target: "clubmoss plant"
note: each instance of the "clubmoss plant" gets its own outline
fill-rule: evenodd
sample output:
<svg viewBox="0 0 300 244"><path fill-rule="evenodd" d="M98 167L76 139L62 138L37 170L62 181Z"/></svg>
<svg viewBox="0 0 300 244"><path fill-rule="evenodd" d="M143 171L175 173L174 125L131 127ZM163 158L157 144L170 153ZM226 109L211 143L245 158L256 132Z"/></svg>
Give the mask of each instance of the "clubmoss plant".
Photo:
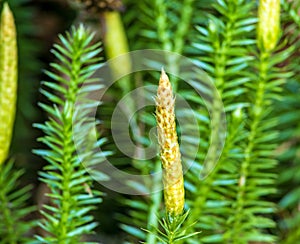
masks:
<svg viewBox="0 0 300 244"><path fill-rule="evenodd" d="M255 28L254 24L256 20L249 14L253 9L253 3L244 1L220 1L211 5L214 14L207 14L207 22L197 26L198 34L193 43L195 53L199 55L195 60L199 67L205 70L212 79L220 97L222 98L223 105L217 103L216 99L212 98L212 115L209 115L203 107L203 102L199 99L196 104L197 108L197 115L199 119L201 138L201 142L197 157L193 166L186 175L186 180L190 187L187 187L187 201L190 207L191 213L188 223L198 222L192 227L202 231L198 240L205 243L211 240L217 243L225 243L226 231L231 229L229 222L230 218L233 214L229 214L231 198L235 195L232 191L236 182L236 171L239 163L238 156L245 132L243 128L244 124L236 121L242 121L243 108L246 104L243 99L246 95L246 89L242 86L250 80L248 76L249 63L253 59L243 47L248 44L249 50L255 42L250 34ZM224 148L219 159L215 157L216 153L213 153L207 162L208 164L216 163L215 168L207 174L205 179L199 180L199 168L203 168L203 162L210 146L216 152L216 145L210 145L210 141L209 134L217 140L225 140ZM220 114L220 106L224 106L228 126L226 140L217 133L221 125ZM213 124L209 124L211 116L215 118ZM228 192L229 198L223 198L224 192ZM192 100L187 95L185 99ZM208 90L207 97L211 96Z"/></svg>
<svg viewBox="0 0 300 244"><path fill-rule="evenodd" d="M16 170L14 167L15 163L11 160L1 166L0 171L0 238L2 243L16 244L19 243L30 243L32 239L29 234L32 233L34 227L36 227L37 222L36 220L32 220L28 217L32 212L36 210L36 206L28 206L28 202L31 196L31 191L32 187L30 185L22 186L21 181L21 177L24 173L24 170Z"/></svg>
<svg viewBox="0 0 300 244"><path fill-rule="evenodd" d="M163 231L156 227L154 228L156 232L151 232L155 235L157 239L167 244L172 244L181 240L186 239L198 234L197 232L189 234L186 234L187 228L190 226L182 228L184 223L188 217L189 211L184 212L184 202L185 198L184 193L184 183L180 151L176 129L175 112L175 99L173 95L172 87L168 77L164 70L162 68L156 99L156 116L158 135L158 139L160 147L160 155L163 171L164 199L166 213L166 217L158 221Z"/></svg>
<svg viewBox="0 0 300 244"><path fill-rule="evenodd" d="M166 213L174 217L181 215L184 208L184 188L182 166L181 161L181 157L176 129L175 114L175 100L169 79L164 70L162 70L157 93L156 102L156 115L158 135L158 139L160 147L160 157L162 162L163 172L164 194L164 200L166 208Z"/></svg>
<svg viewBox="0 0 300 244"><path fill-rule="evenodd" d="M35 209L32 207L28 207L26 203L30 197L30 186L20 187L20 178L24 172L23 170L15 170L13 159L7 162L13 129L16 108L17 88L17 53L16 30L13 15L7 3L5 3L1 14L0 41L0 121L1 119L0 128L0 239L2 243L16 244L17 243L27 243L28 239L25 235L34 225L34 221L25 221L24 218Z"/></svg>
<svg viewBox="0 0 300 244"><path fill-rule="evenodd" d="M47 164L39 174L41 182L49 189L47 205L42 206L39 225L43 230L34 237L32 208L26 206L26 201L30 201L29 186L21 187L19 183L23 170L15 170L13 161L10 157L10 149L15 113L17 78L17 56L14 21L6 2L3 8L0 33L0 241L4 244L28 243L34 238L33 243L71 244L99 242L98 235L92 237L96 224L91 210L96 210L102 200L102 193L94 189L92 176L88 174L89 166L94 167L112 150L117 152L109 158L111 163L127 173L151 176L143 177L144 182L123 181L142 195L129 195L107 192L119 206L114 215L121 229L109 226L115 232L120 232L117 242L129 243L168 244L257 244L291 244L298 243L300 238L299 190L300 168L299 152L300 130L299 104L300 78L299 60L300 40L300 1L261 0L257 2L246 0L176 0L172 1L154 0L78 0L92 16L97 18L102 37L104 50L93 39L94 35L81 25L61 36L52 51L56 60L46 73L51 81L44 81L40 91L45 97L40 105L48 117L46 123L34 125L45 134L40 140L44 148L34 152L46 160ZM106 90L103 103L96 115L97 124L107 139L98 139L97 131L91 125L95 118L90 118L90 108L96 109L96 101L90 101L90 92L97 92L104 87L105 81L100 86L95 78L97 69L102 65L101 55L106 56L112 77L118 77L130 71L132 64L126 54L131 49L157 49L174 52L190 58L197 67L205 72L195 79L184 81L179 78L188 72L190 67L179 67L179 59L165 57L165 67L168 72L179 77L169 77L162 71L156 99L156 118L152 114L154 109L149 107L135 112L135 101L139 105L152 99L153 93L145 89L143 98L126 102L123 108L131 112L129 138L137 145L133 154L136 158L124 155L112 139L111 116L118 101L133 89L145 85L156 85L160 74L155 71L142 71L122 78ZM155 137L146 133L157 126L160 156L143 160ZM35 1L23 0L2 0L20 7ZM182 108L178 98L175 114L175 99L173 93L187 102L191 109ZM27 113L27 106L23 107L23 100L30 93L21 87L20 92L23 99L17 99ZM120 55L125 55L118 65L110 61ZM153 67L158 68L161 64L146 60ZM205 82L207 75L215 90ZM163 169L163 179L155 173ZM177 129L175 119L183 121ZM190 123L189 116L193 116L196 123ZM27 55L34 56L30 49L26 49ZM28 61L31 70L37 67ZM159 191L163 181L165 191ZM89 104L76 103L82 99ZM98 146L105 150L98 154ZM23 17L27 16L28 12L22 11ZM202 97L195 91L200 89ZM278 147L279 138L282 144ZM185 133L189 131L200 133Z"/></svg>
<svg viewBox="0 0 300 244"><path fill-rule="evenodd" d="M91 234L97 224L93 222L93 218L89 213L95 206L101 202L100 193L91 189L92 185L92 177L88 174L79 157L76 150L73 139L73 119L75 111L75 102L78 96L83 96L85 93L78 91L82 83L89 84L94 81L91 77L96 70L101 64L97 55L101 52L100 43L91 45L93 35L81 25L77 28L73 27L71 31L64 36L60 35L61 45L56 44L52 51L59 63L52 63L51 66L58 74L53 71L46 71L46 74L54 80L50 82L43 82L44 87L52 90L49 91L43 88L41 91L49 100L51 104L39 104L49 116L49 120L43 124L37 124L36 127L41 129L46 135L39 139L49 148L44 150L35 150L35 153L46 159L49 163L40 174L41 180L46 183L50 190L50 205L45 205L41 212L45 218L40 222L40 226L47 232L47 236L38 236L37 239L44 243L59 243L63 244L72 243L87 243L82 240L84 234ZM82 126L81 129L88 132L91 128ZM99 141L97 146L102 145Z"/></svg>
<svg viewBox="0 0 300 244"><path fill-rule="evenodd" d="M202 143L195 164L200 166L191 169L186 175L186 181L190 187L186 187L187 204L190 204L191 214L189 220L198 222L192 227L202 230L201 236L191 239L195 241L221 243L248 243L252 241L262 241L272 243L275 237L269 234L267 229L276 227L271 217L265 215L272 213L275 209L273 204L264 200L263 195L274 193L275 186L273 170L275 162L271 155L276 146L276 132L273 131L276 119L270 115L269 110L272 106L272 101L279 98L281 89L279 88L290 74L283 70L279 71L274 66L290 55L290 49L272 56L272 62L260 65L260 54L257 54L256 40L251 31L255 30L256 18L256 9L253 2L241 1L220 1L212 5L218 15L209 15L209 20L206 26L198 26L199 40L193 44L200 55L196 62L201 67L211 76L222 99L226 113L228 127L226 140L222 154L213 171L202 181L197 179L197 169L202 167L201 163L205 158L209 143L209 138L202 137ZM208 125L206 119L207 113L200 110L202 127L200 127L202 135L209 135L209 126L212 128L212 137L219 123ZM252 121L253 115L258 111L262 113L258 123ZM261 72L258 67L268 67L269 69L265 75L253 75ZM264 185L265 191L259 190L260 185ZM260 100L259 110L255 105ZM238 113L239 119L240 123L236 122ZM248 147L252 144L250 152ZM213 110L218 113L218 108ZM263 78L263 82L257 81ZM251 110L256 107L255 112ZM251 129L251 125L256 127ZM248 141L253 141L254 145ZM262 94L263 98L259 98Z"/></svg>
<svg viewBox="0 0 300 244"><path fill-rule="evenodd" d="M276 96L276 90L273 91L272 82L276 82L280 84L283 80L273 79L269 78L272 71L272 65L270 65L270 56L276 45L279 37L280 27L280 1L266 1L262 0L259 4L258 16L257 41L260 51L257 62L258 66L258 77L252 81L255 86L248 85L253 89L250 93L252 98L250 101L252 105L248 111L250 124L248 128L247 145L244 149L244 159L241 164L237 195L236 209L238 213L234 223L234 229L232 238L235 243L247 243L248 241L263 240L266 242L274 242L274 237L263 233L263 228L274 228L275 226L272 220L262 217L255 221L261 221L260 228L256 229L254 220L258 218L257 213L261 212L268 213L267 209L249 211L248 218L253 220L247 221L242 213L243 209L247 209L247 202L254 198L257 202L257 206L262 206L269 207L270 210L274 208L273 204L265 201L260 197L266 194L270 194L274 193L274 176L268 169L273 168L276 163L270 156L275 148L274 144L270 143L267 147L257 139L265 137L268 142L268 137L275 139L276 134L269 126L267 134L262 128L264 123L268 124L267 114L265 110L271 102L267 96ZM256 178L259 173L258 169L265 170L264 179L265 189L268 189L268 193L256 192L257 187L255 181ZM245 237L240 238L240 233L244 233ZM264 152L260 152L261 148L264 148ZM245 222L248 222L248 226L244 225ZM256 232L259 238L255 237ZM257 156L254 156L255 150ZM266 176L268 171L269 177Z"/></svg>
<svg viewBox="0 0 300 244"><path fill-rule="evenodd" d="M280 162L279 167L279 176L278 185L280 194L279 209L278 216L280 216L280 220L278 226L280 230L279 232L280 244L288 244L297 243L300 238L300 219L299 204L300 200L299 195L300 190L299 185L300 162L299 145L300 132L299 128L299 113L292 112L299 110L299 91L300 87L299 56L299 47L300 43L299 39L300 25L300 18L299 14L300 6L300 1L284 1L283 7L284 11L282 16L287 25L283 30L283 34L295 47L292 58L288 59L290 68L295 74L289 78L284 88L284 96L282 100L276 103L276 107L280 116L279 125L281 144L276 151L276 153Z"/></svg>
<svg viewBox="0 0 300 244"><path fill-rule="evenodd" d="M275 129L279 116L274 113L274 101L284 98L281 88L290 75L283 61L289 58L294 47L287 48L286 43L290 40L280 40L280 10L279 1L267 1L257 5L252 1L172 1L168 2L159 0L151 2L142 0L137 3L127 0L128 12L124 19L130 46L134 48L157 48L184 54L194 59L196 64L206 72L214 82L225 108L227 124L227 135L223 151L213 171L203 179L199 179L211 140L211 136L224 141L216 132L220 122L215 119L211 125L211 116L205 108L205 102L185 86L184 82L175 81L173 85L174 92L182 96L191 103L198 120L201 139L196 158L185 176L185 198L186 206L191 209L189 217L182 225L189 225L196 222L189 231L202 231L200 235L188 238L190 243L239 243L260 242L273 243L277 238L271 234L275 232L274 216L277 208L272 202L270 195L275 193L276 165L273 155L278 135ZM157 226L157 218L153 218L153 214L161 213L161 206L157 204L158 194L154 194L149 197L135 197L130 203L129 217L126 222L131 228L124 229L141 240L151 243L160 242L152 235L142 235L138 227L144 223L150 226ZM212 117L217 118L221 106L215 102ZM154 125L150 118L145 116L143 121L149 126ZM183 44L181 49L174 48L177 41ZM176 71L176 61L169 66ZM181 150L182 155L189 155L189 151ZM294 20L298 14L294 7L293 16ZM212 156L208 161L213 163L217 159ZM146 76L145 80L152 80L153 76ZM200 87L205 94L206 87ZM153 170L157 168L153 162ZM136 12L140 13L136 19ZM188 138L193 141L192 135ZM185 34L179 34L180 30ZM141 172L145 173L144 167Z"/></svg>
<svg viewBox="0 0 300 244"><path fill-rule="evenodd" d="M192 26L198 21L197 17L202 16L202 11L199 7L197 15L193 10L197 1L190 0L174 2L157 0L153 1L131 1L125 0L124 3L126 7L125 12L122 17L131 50L142 49L157 49L176 52L180 54L186 54L188 50L188 43L195 32ZM140 240L150 243L156 243L158 240L155 234L156 230L160 224L157 215L161 215L161 203L163 200L162 192L155 190L160 187L161 179L155 177L155 184L148 186L148 191L155 192L148 196L137 197L128 206L130 210L129 215L123 218L122 228L132 236L136 236ZM153 171L157 171L161 168L161 163L158 159L154 162L149 160L132 165L136 170L142 174L149 174ZM157 77L157 73L149 76L141 74L135 76L137 85L156 84ZM146 113L142 114L139 122L147 129L155 126L155 120L151 119ZM178 65L176 60L168 60L168 70L172 73L178 72ZM177 77L172 77L172 85L174 93L177 93L178 83ZM139 137L139 141L148 141L147 133L140 133ZM141 232L139 226L152 231L145 233ZM136 219L132 216L140 216ZM139 208L142 204L143 208Z"/></svg>
<svg viewBox="0 0 300 244"><path fill-rule="evenodd" d="M241 164L237 192L236 209L238 213L236 216L233 231L232 230L234 243L246 243L250 241L263 241L267 243L275 243L276 237L265 230L274 228L275 224L268 214L272 214L275 210L274 204L270 201L265 200L264 197L275 193L275 181L277 177L274 171L277 162L272 156L277 146L278 136L275 126L278 122L278 118L272 114L274 101L281 99L282 86L291 74L285 71L283 66L282 71L275 66L283 61L282 57L289 57L293 48L288 48L283 51L275 53L280 31L280 5L279 1L265 1L261 0L259 7L259 14L257 34L257 43L259 50L256 56L253 69L257 72L256 76L252 77L251 83L247 84L250 104L253 104L248 109L248 124L246 128L248 132L243 154L244 158ZM240 238L240 233L244 233L243 238ZM248 204L255 201L255 205ZM261 186L264 189L258 190ZM243 212L247 210L247 215ZM269 29L271 24L272 30Z"/></svg>

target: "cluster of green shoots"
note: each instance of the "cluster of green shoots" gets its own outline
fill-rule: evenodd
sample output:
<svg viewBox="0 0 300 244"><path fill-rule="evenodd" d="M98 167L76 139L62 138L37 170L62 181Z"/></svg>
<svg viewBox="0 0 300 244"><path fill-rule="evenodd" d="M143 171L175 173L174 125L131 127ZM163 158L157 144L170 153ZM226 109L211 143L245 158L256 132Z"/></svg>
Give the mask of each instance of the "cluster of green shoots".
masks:
<svg viewBox="0 0 300 244"><path fill-rule="evenodd" d="M47 201L40 209L27 205L31 195L31 187L19 183L24 170L16 170L10 148L16 111L18 76L18 55L14 17L7 3L3 3L0 24L0 243L55 243L59 244L92 243L89 237L94 234L98 224L92 213L101 203L105 195L96 188L93 177L88 172L86 166L93 167L114 151L101 133L95 132L85 120L89 115L89 110L79 117L80 130L96 135L96 141L87 145L85 155L79 155L74 140L74 118L78 110L77 97L88 97L89 92L101 89L106 85L97 85L97 72L104 62L101 56L104 52L108 60L140 47L156 48L189 56L197 66L205 71L218 92L211 94L205 85L193 82L211 102L209 113L205 106L205 102L177 77L169 78L162 68L155 100L155 118L148 112L132 119L138 131L140 145L147 146L146 130L155 124L157 131L157 143L159 147L159 157L142 163L122 157L116 152L115 158L126 163L119 164L143 175L162 169L162 178L154 179L154 185L133 186L153 193L147 196L135 196L130 199L119 198L129 207L128 212L120 214L121 228L129 234L125 241L138 240L150 244L167 243L224 243L245 244L257 242L277 243L279 238L275 231L274 213L277 207L269 195L276 193L277 161L272 157L277 146L279 117L274 108L282 97L284 84L297 70L294 66L284 66L284 61L294 53L296 45L284 40L284 32L281 28L281 6L279 0L259 0L258 9L254 1L232 0L206 1L208 10L198 6L198 2L193 0L171 1L154 0L150 3L144 0L134 3L129 0L123 2L134 8L128 8L128 17L122 17L119 11L125 10L122 1L97 0L91 1L77 1L98 17L102 26L102 42L94 41L95 34L82 24L59 36L59 44L55 44L51 51L56 59L45 72L50 80L42 82L40 92L47 100L38 105L47 115L47 121L33 126L42 131L43 136L37 140L43 144L43 149L32 150L48 162L39 173L39 181L47 187ZM191 168L184 176L183 168L193 153L186 145L179 145L180 134L188 125L176 128L176 115L187 111L178 111L175 106L177 93L191 104L199 127L193 129L203 135ZM110 94L113 101L126 94L145 80L157 85L158 73L147 72L121 78L112 89L114 93ZM112 78L130 72L133 65L128 55L123 55L122 67L109 62ZM300 229L296 221L289 230L291 235L280 237L282 244L296 243L300 238ZM279 203L284 206L299 201L295 195L300 191L298 187ZM284 7L294 23L300 27L300 19L286 1ZM136 28L126 30L123 25L130 26L138 9L143 19ZM166 61L171 73L176 74L181 70L176 59ZM226 137L219 134L224 110L227 123ZM217 145L210 144L214 140L225 146L221 153ZM164 188L163 193L154 191L162 181ZM291 96L290 104L296 104L298 96ZM129 100L128 110L132 110L135 101ZM186 140L193 142L198 140L191 134ZM40 212L38 220L32 220L36 211ZM108 149L94 154L100 146ZM89 161L87 165L82 164L82 156ZM223 104L219 103L215 96L221 97ZM105 126L105 122L97 121L97 125ZM201 9L201 18L194 9ZM107 104L107 111L113 109Z"/></svg>

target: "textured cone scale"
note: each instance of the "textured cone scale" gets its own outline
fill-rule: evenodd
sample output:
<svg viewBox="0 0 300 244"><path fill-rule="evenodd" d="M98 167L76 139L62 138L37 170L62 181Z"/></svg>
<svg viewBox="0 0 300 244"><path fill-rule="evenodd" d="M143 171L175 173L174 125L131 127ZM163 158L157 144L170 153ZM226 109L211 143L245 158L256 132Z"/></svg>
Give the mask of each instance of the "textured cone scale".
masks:
<svg viewBox="0 0 300 244"><path fill-rule="evenodd" d="M156 115L158 134L158 138L160 146L160 155L162 163L163 171L164 194L166 210L168 214L175 216L179 215L183 212L184 204L184 192L183 175L181 162L181 158L176 130L175 115L174 111L175 101L170 82L166 74L163 69L162 72L159 83L156 100Z"/></svg>
<svg viewBox="0 0 300 244"><path fill-rule="evenodd" d="M83 3L86 7L87 10L93 12L93 13L97 13L109 10L112 11L112 10L119 11L124 9L124 6L121 0L77 0L77 2Z"/></svg>

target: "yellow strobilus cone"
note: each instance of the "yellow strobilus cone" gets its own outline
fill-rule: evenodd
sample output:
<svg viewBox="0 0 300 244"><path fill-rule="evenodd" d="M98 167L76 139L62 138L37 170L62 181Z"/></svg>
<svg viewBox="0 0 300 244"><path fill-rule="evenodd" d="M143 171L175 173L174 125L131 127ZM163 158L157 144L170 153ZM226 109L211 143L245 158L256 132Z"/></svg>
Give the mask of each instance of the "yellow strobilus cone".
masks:
<svg viewBox="0 0 300 244"><path fill-rule="evenodd" d="M16 30L13 15L7 3L4 3L3 9L1 14L0 33L0 165L5 161L8 155L12 134L15 116L16 105L17 79L17 53Z"/></svg>
<svg viewBox="0 0 300 244"><path fill-rule="evenodd" d="M157 92L156 103L156 115L158 134L158 139L160 146L160 155L162 163L163 171L164 197L166 212L172 216L177 216L183 213L184 205L184 183L181 160L181 157L176 129L175 114L174 110L175 106L175 100L169 79L163 69L162 71Z"/></svg>
<svg viewBox="0 0 300 244"><path fill-rule="evenodd" d="M260 49L265 51L270 52L275 48L280 34L280 0L259 0L258 18L257 37L258 45Z"/></svg>

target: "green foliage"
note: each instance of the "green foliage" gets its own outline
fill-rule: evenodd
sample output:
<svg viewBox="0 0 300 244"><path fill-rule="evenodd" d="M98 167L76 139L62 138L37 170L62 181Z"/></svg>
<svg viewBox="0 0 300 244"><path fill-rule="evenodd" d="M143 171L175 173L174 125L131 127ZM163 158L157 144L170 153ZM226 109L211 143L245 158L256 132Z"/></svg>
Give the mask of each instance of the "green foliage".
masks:
<svg viewBox="0 0 300 244"><path fill-rule="evenodd" d="M194 173L186 175L192 187L190 190L190 202L191 210L196 213L190 219L194 221L198 218L197 227L203 231L200 237L201 242L224 243L228 237L234 243L242 237L237 237L230 238L234 220L231 219L239 216L235 211L235 197L237 197L237 190L240 163L243 156L243 144L247 137L244 120L245 120L244 109L249 104L245 99L247 90L243 84L250 83L250 63L254 59L249 53L248 48L253 50L253 45L255 42L251 30L255 30L256 17L248 13L253 13L253 3L249 3L245 1L232 1L227 3L221 1L212 5L216 12L214 15L208 14L208 22L206 26L200 26L196 28L199 31L198 40L193 44L200 56L196 63L210 75L214 82L222 99L227 116L227 136L222 154L220 159L212 157L208 162L208 165L218 160L216 167L203 181L196 176L200 174L197 169L202 167L201 164L204 160L209 146L209 135L212 129L216 130L220 125L218 119L211 126L205 122L206 127L201 127L202 131L200 133L206 135L202 140L206 142L204 147L200 148L196 164L200 165L191 169ZM219 104L213 104L213 110L217 115L210 115L217 118ZM202 118L207 118L203 121L209 121L209 116L206 111L201 111ZM222 140L218 134L212 135L217 137L217 139ZM215 15L219 15L217 19Z"/></svg>
<svg viewBox="0 0 300 244"><path fill-rule="evenodd" d="M25 221L24 219L36 208L27 206L27 202L30 197L30 186L26 186L24 187L19 184L20 178L24 172L21 170L15 170L13 167L14 165L12 161L7 162L8 157L11 144L11 138L14 125L15 111L16 110L17 86L18 81L17 78L18 71L17 66L17 54L16 31L14 23L14 18L9 6L6 2L1 14L1 19L0 40L1 38L0 53L1 58L0 65L0 115L1 119L0 134L0 142L1 140L0 150L0 234L1 243L7 243L12 244L21 242L26 243L28 239L25 236L34 225L34 221Z"/></svg>
<svg viewBox="0 0 300 244"><path fill-rule="evenodd" d="M30 239L25 236L31 228L36 225L36 221L27 220L25 219L29 214L35 210L35 207L28 207L27 202L31 195L30 191L32 187L28 185L24 187L20 185L20 178L24 172L23 170L17 170L13 168L14 164L13 161L9 161L8 163L3 165L0 169L0 235L1 243L5 244L28 243Z"/></svg>
<svg viewBox="0 0 300 244"><path fill-rule="evenodd" d="M97 56L101 51L99 42L90 46L94 35L90 33L82 26L76 28L72 28L71 32L66 34L66 37L60 36L61 45L56 44L52 51L59 62L50 64L52 68L62 74L60 76L50 70L45 73L54 80L50 82L42 82L47 89L40 90L47 98L51 102L50 105L44 104L40 104L44 111L49 114L49 120L43 124L34 125L44 132L45 136L39 139L42 142L49 148L47 149L35 150L35 153L43 157L48 161L48 165L44 167L44 171L40 172L41 180L46 183L51 192L49 196L51 204L45 206L41 212L45 219L40 221L40 226L50 235L45 237L37 236L38 240L44 243L80 243L83 234L90 234L97 224L93 221L93 217L88 213L98 205L101 201L100 192L90 189L92 182L92 178L87 172L82 164L73 141L73 119L75 111L76 99L79 95L84 95L79 90L81 83L90 84L94 81L91 77L96 70L101 65ZM88 127L81 127L83 131L91 129ZM102 141L98 141L98 146L102 144Z"/></svg>
<svg viewBox="0 0 300 244"><path fill-rule="evenodd" d="M298 1L291 2L285 1L284 6L285 13L284 17L287 24L284 34L289 41L289 45L294 45L295 49L291 60L289 60L289 66L295 73L295 75L289 78L284 91L285 95L281 102L277 103L280 124L279 128L281 131L280 136L281 144L276 153L280 161L279 170L279 183L280 195L284 196L279 200L280 214L282 219L280 223L281 237L281 243L287 244L296 243L300 238L300 228L299 199L299 194L300 190L299 185L300 163L299 150L299 114L292 111L299 111L299 92L300 86L299 82L300 78L299 74L299 49L300 43L298 38L300 25L300 18L298 14L300 6L300 2Z"/></svg>
<svg viewBox="0 0 300 244"><path fill-rule="evenodd" d="M270 216L275 210L275 205L264 198L275 192L275 182L276 176L273 172L276 162L272 157L273 151L276 147L276 139L279 135L273 129L276 124L276 118L270 116L273 100L278 99L281 91L280 87L284 81L292 73L286 73L274 66L283 61L291 52L291 48L276 54L271 58L265 53L257 53L254 36L256 19L255 5L251 2L245 1L220 1L213 5L219 16L209 15L209 22L207 27L198 26L199 34L199 41L194 44L200 55L198 63L202 68L210 74L215 83L222 98L227 114L227 122L228 126L226 142L222 154L214 171L203 180L199 182L195 175L187 175L193 190L190 204L197 214L193 217L200 219L196 226L203 230L200 240L204 243L248 243L252 241L263 241L269 243L274 242L274 237L267 233L266 229L276 227ZM207 148L199 154L199 162L203 161ZM232 109L236 111L231 115L229 114ZM201 133L208 134L207 130ZM212 124L211 128L215 128Z"/></svg>
<svg viewBox="0 0 300 244"><path fill-rule="evenodd" d="M185 11L190 8L189 4L178 3L170 7L163 1L156 1L152 3L141 1L135 7L140 9L139 20L142 21L128 31L130 40L137 48L159 48L174 51L176 38L182 38L181 42L188 44L191 39L193 44L180 51L194 57L196 64L208 73L218 90L223 102L227 116L227 135L224 148L220 159L213 157L217 154L218 148L212 145L214 152L206 162L209 165L218 160L216 167L205 179L199 180L200 169L209 166L201 164L205 160L212 136L217 140L224 140L221 135L211 132L219 126L218 114L220 105L216 102L211 105L216 114L209 114L202 99L183 85L179 84L177 92L192 104L198 119L201 138L199 150L195 161L185 176L187 205L191 210L191 215L184 225L189 225L194 222L198 222L189 231L197 231L201 230L201 234L188 239L187 243L247 243L251 241L257 241L274 242L275 238L269 233L274 231L275 224L272 219L276 209L275 204L268 200L269 195L275 193L275 180L277 176L274 172L276 161L272 157L273 152L277 145L278 134L274 129L278 122L278 116L272 114L274 101L281 98L281 86L292 74L277 66L291 55L293 47L278 52L270 57L265 53L259 53L256 47L255 28L257 21L256 4L250 1L219 1L207 4L205 8L195 3L193 12L201 13L206 10L205 17L197 18L192 14L190 23L183 21L178 23L190 26L196 19L199 25L196 27L197 33L191 29L182 36L176 36L177 29L172 21L178 21ZM153 218L151 213L160 211L160 205L154 201L159 198L156 193L154 200L142 198L136 198L128 204L133 208L129 212L134 219L138 216L139 221L135 227L147 221L153 222L148 228L152 234L158 232L157 218ZM158 241L155 237L143 235L137 228L126 226L125 230L148 243L154 243ZM188 158L191 153L182 148L182 154ZM130 23L130 10L124 21ZM146 205L151 204L150 212L146 212ZM139 34L142 36L137 40L132 38ZM213 120L214 124L210 124L211 117L218 118ZM151 125L150 119L145 123ZM191 136L190 141L196 140Z"/></svg>
<svg viewBox="0 0 300 244"><path fill-rule="evenodd" d="M172 218L169 214L166 218L163 218L159 223L163 230L162 232L159 228L155 228L156 231L152 234L156 235L157 239L163 243L170 244L172 244L185 239L188 239L193 236L199 234L199 232L191 233L192 234L187 234L187 229L191 226L188 226L184 228L182 228L183 223L186 221L189 215L189 211L188 211L179 216L173 217Z"/></svg>
<svg viewBox="0 0 300 244"><path fill-rule="evenodd" d="M181 153L185 170L186 212L176 219L164 215L161 188L162 180L159 175L153 174L153 181L130 184L141 196L112 194L121 208L116 215L126 243L142 242L151 244L172 243L229 243L238 244L261 243L278 243L287 244L298 243L300 238L299 189L300 170L299 141L300 136L299 115L299 93L300 89L299 48L300 6L298 1L282 1L282 35L274 52L260 50L257 44L257 2L247 0L204 0L200 1L124 0L126 8L121 15L126 33L120 28L121 39L108 41L109 47L118 53L116 42L126 42L125 33L131 50L151 48L174 52L191 58L198 67L204 70L217 90L212 92L201 77L186 83L177 77L170 77L174 92L189 103L198 124L194 126L189 123L190 110L176 106L176 118L185 122L178 126L178 134L181 141ZM97 85L93 77L101 66L99 56L103 54L99 43L93 44L93 35L81 26L60 37L60 44L56 44L52 52L57 60L46 73L52 81L44 81L40 91L48 101L39 104L49 117L46 123L34 125L45 134L39 140L46 148L34 151L48 162L40 174L40 179L49 189L49 203L41 209L42 217L38 222L45 232L36 237L36 243L90 243L86 235L93 234L96 224L91 212L102 201L101 192L92 189L93 180L88 170L110 154L109 150L116 152L109 162L127 172L141 175L150 175L161 170L159 159L136 160L122 154L113 142L111 127L111 118L117 102L131 89L150 84L157 85L159 72L140 72L124 78L131 84L126 86L120 81L109 88L99 114L101 121L101 136L107 138L108 144L103 138L93 142L98 133L91 125L90 108L96 109L96 103L87 96L91 92L98 92L105 84ZM25 235L35 222L24 221L34 208L26 207L30 187L23 188L16 184L23 171L13 171L13 163L9 162L0 169L0 239L5 243L27 242ZM138 147L134 155L144 155L143 147L150 147L156 137L147 133L155 126L154 108L145 108L130 118L130 137ZM16 10L17 18L27 20L31 17L22 8L29 0L9 0ZM166 72L181 73L178 59L167 59ZM135 102L140 103L139 98L126 103L126 109L133 113ZM82 130L79 140L80 153L74 141L74 135ZM20 29L21 37L32 30L32 25ZM32 45L22 41L30 57ZM99 13L101 24L105 26L105 14ZM84 98L89 104L77 104L78 98ZM192 86L202 91L203 99L193 90ZM126 62L123 67L114 67L116 73L130 64ZM153 101L146 90L143 99ZM99 146L105 147L104 153L96 151ZM114 36L116 29L110 29L110 36ZM109 177L99 172L100 177ZM147 196L144 192L153 192Z"/></svg>
<svg viewBox="0 0 300 244"><path fill-rule="evenodd" d="M124 24L129 27L127 33L131 49L142 49L153 48L180 53L188 52L185 48L186 44L194 33L192 25L202 20L200 15L194 13L193 8L197 1L187 1L177 2L155 1L151 2L147 1L124 1L128 5L128 9L124 18ZM136 197L130 201L122 201L131 209L128 211L129 217L122 216L121 219L124 223L121 226L125 231L141 240L151 243L157 243L156 233L159 226L159 218L156 217L162 214L161 210L162 194L156 190L160 187L161 179L154 178L154 185L149 185L145 182L148 192L155 192L149 196ZM160 162L155 160L133 162L133 167L137 169L141 174L148 174L154 171L160 171ZM141 73L140 76L135 76L137 86L143 85L142 80L151 80L151 84L157 84L158 80L158 73L148 77ZM148 128L155 127L155 119L145 112L140 115L140 123L144 123ZM173 68L172 72L177 72L178 67L175 60L169 60L169 67ZM149 140L146 135L142 134L139 141L148 142ZM175 77L172 81L174 92L177 88L177 80ZM150 231L144 234L140 229L141 227ZM136 188L141 189L146 186L135 186ZM136 12L140 12L136 21ZM144 146L150 146L146 142ZM200 12L205 11L199 8Z"/></svg>

